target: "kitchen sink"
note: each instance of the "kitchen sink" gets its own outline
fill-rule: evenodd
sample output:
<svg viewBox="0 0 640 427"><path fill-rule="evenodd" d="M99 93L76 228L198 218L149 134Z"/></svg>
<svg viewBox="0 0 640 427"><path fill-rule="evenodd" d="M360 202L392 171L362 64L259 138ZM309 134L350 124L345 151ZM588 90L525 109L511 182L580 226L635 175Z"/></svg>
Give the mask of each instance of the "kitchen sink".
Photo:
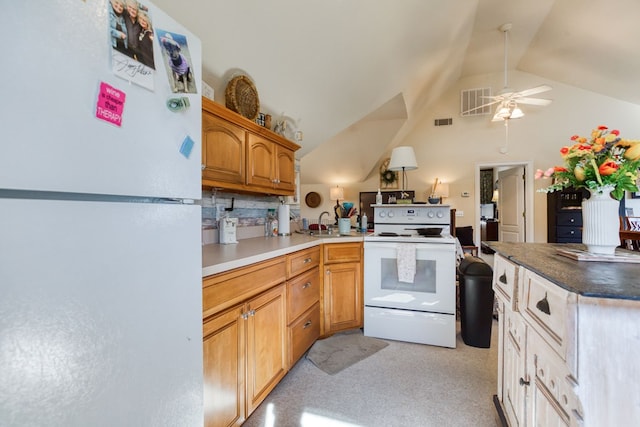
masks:
<svg viewBox="0 0 640 427"><path fill-rule="evenodd" d="M355 231L353 231L348 234L341 234L334 232L331 234L327 234L326 230L322 234L318 234L317 231L314 231L309 233L305 232L297 232L301 234L306 234L310 236L310 237L326 239L331 238L357 237L362 236L362 233L359 233Z"/></svg>

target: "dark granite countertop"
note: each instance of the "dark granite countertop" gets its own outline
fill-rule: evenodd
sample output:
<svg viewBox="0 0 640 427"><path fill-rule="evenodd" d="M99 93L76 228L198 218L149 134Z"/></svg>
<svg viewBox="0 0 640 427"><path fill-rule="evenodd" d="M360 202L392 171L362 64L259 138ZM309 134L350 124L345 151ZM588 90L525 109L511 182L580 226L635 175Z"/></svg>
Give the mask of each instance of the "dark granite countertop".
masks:
<svg viewBox="0 0 640 427"><path fill-rule="evenodd" d="M584 296L617 299L640 300L640 264L636 263L607 262L597 261L579 261L557 254L557 248L586 249L582 244L516 243L494 242L485 242L486 245L511 261L534 272L567 290ZM616 251L625 251L620 248Z"/></svg>

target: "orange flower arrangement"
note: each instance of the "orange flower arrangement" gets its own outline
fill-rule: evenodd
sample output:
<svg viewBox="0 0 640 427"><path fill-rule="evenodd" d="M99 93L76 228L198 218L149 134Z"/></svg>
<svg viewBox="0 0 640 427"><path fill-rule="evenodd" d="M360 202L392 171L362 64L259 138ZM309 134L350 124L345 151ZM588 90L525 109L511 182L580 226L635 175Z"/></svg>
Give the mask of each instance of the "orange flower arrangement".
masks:
<svg viewBox="0 0 640 427"><path fill-rule="evenodd" d="M618 130L610 130L605 126L600 126L591 132L591 139L577 135L572 136L573 145L561 147L560 153L564 161L564 166L557 166L550 168L545 171L538 169L535 175L535 179L546 178L553 178L555 183L539 191L551 192L570 187L596 190L606 187L613 188L611 195L619 201L624 195L624 191L639 191L636 183L640 166L640 140L630 140L622 139Z"/></svg>

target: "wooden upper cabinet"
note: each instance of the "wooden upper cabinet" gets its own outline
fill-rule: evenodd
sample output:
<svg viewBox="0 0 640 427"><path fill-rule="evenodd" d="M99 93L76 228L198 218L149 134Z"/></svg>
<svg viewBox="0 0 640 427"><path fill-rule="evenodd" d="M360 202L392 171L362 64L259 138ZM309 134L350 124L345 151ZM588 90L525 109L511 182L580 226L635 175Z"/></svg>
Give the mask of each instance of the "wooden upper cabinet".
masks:
<svg viewBox="0 0 640 427"><path fill-rule="evenodd" d="M249 142L247 152L248 165L247 184L262 187L268 189L273 188L276 183L275 144L257 135L249 134L248 137Z"/></svg>
<svg viewBox="0 0 640 427"><path fill-rule="evenodd" d="M279 195L293 195L295 191L295 152L300 146L222 106L204 97L202 101L203 111L202 185L206 188L217 188L249 193L257 193Z"/></svg>
<svg viewBox="0 0 640 427"><path fill-rule="evenodd" d="M276 146L276 162L277 186L279 189L294 193L296 188L295 179L295 162L294 151L281 146Z"/></svg>
<svg viewBox="0 0 640 427"><path fill-rule="evenodd" d="M204 110L202 120L203 146L202 153L203 179L232 183L240 185L244 185L245 167L245 130Z"/></svg>
<svg viewBox="0 0 640 427"><path fill-rule="evenodd" d="M274 143L263 137L252 134L248 134L247 162L248 166L247 185L262 187L269 190L275 189L287 191L295 191L295 173L294 168L295 164L294 151Z"/></svg>

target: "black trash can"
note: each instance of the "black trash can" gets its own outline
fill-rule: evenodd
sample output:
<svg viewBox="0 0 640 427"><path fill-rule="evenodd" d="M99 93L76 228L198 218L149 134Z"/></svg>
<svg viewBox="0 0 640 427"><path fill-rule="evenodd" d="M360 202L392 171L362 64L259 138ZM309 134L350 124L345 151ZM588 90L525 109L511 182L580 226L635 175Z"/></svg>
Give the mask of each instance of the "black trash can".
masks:
<svg viewBox="0 0 640 427"><path fill-rule="evenodd" d="M492 287L492 278L493 270L483 259L467 255L461 262L458 268L460 301L461 335L465 344L476 347L485 348L490 348L492 322L493 318L494 293Z"/></svg>

